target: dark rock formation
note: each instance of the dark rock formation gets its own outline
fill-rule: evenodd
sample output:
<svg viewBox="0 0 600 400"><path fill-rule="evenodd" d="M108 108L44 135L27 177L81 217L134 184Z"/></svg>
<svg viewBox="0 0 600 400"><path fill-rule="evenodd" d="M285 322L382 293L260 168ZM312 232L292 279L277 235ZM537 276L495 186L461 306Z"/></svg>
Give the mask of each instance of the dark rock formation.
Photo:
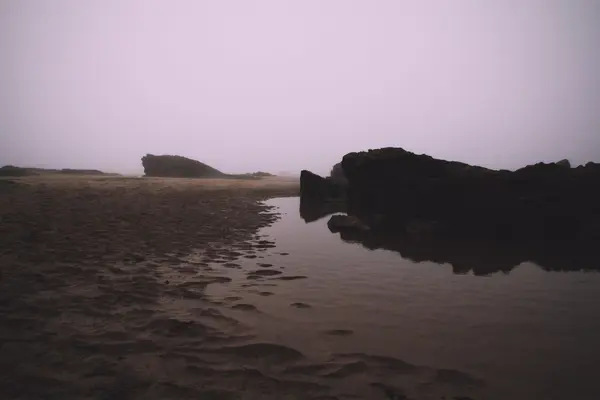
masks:
<svg viewBox="0 0 600 400"><path fill-rule="evenodd" d="M386 148L365 152L347 154L341 162L347 181L347 205L349 214L357 216L364 220L379 221L378 229L397 232L405 232L412 226L427 226L427 230L434 230L436 234L464 237L484 237L494 239L534 238L543 239L600 239L600 191L597 186L600 182L600 169L598 164L589 163L585 167L569 168L564 162L547 164L541 163L525 167L516 171L497 171L462 163L436 159L426 155L417 155L399 148Z"/></svg>
<svg viewBox="0 0 600 400"><path fill-rule="evenodd" d="M50 169L40 168L18 167L10 165L7 165L0 168L0 176L10 176L15 177L24 176L47 175L57 174L72 175L94 175L113 176L117 176L120 174L110 173L106 173L100 170L88 169L71 169L67 168L63 169Z"/></svg>
<svg viewBox="0 0 600 400"><path fill-rule="evenodd" d="M259 171L249 174L255 177L271 177L276 175L266 172L262 171Z"/></svg>
<svg viewBox="0 0 600 400"><path fill-rule="evenodd" d="M302 170L300 177L300 190L301 196L307 199L322 200L339 199L343 197L345 191L343 186L335 182L330 178L325 178L306 170Z"/></svg>
<svg viewBox="0 0 600 400"><path fill-rule="evenodd" d="M35 175L35 173L33 173L25 168L18 167L10 165L5 165L7 166L0 167L0 176L7 177L18 177L22 176Z"/></svg>
<svg viewBox="0 0 600 400"><path fill-rule="evenodd" d="M335 164L330 173L330 177L332 181L340 185L345 186L347 185L347 179L344 173L341 163L336 163L338 164Z"/></svg>
<svg viewBox="0 0 600 400"><path fill-rule="evenodd" d="M105 173L102 171L98 170L76 169L60 169L59 173L63 174L72 175L119 175L117 174L113 174Z"/></svg>
<svg viewBox="0 0 600 400"><path fill-rule="evenodd" d="M369 226L368 226L358 218L353 216L343 215L333 215L329 220L327 224L330 231L335 233L342 231L346 232L349 231L365 231L370 230Z"/></svg>
<svg viewBox="0 0 600 400"><path fill-rule="evenodd" d="M142 158L142 162L146 176L155 177L171 177L194 178L211 178L226 177L226 174L201 162L181 156L163 155L160 156L148 154Z"/></svg>

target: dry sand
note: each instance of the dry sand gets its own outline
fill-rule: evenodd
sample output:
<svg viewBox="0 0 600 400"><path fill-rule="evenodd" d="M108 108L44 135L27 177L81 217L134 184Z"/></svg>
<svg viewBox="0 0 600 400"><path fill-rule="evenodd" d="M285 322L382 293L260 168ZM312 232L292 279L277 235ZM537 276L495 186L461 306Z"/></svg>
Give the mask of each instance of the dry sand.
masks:
<svg viewBox="0 0 600 400"><path fill-rule="evenodd" d="M108 177L56 177L46 176L0 180L0 398L5 399L196 399L311 398L319 393L319 385L303 381L281 381L265 375L251 365L289 365L303 357L298 351L274 344L257 342L241 322L225 315L202 293L209 284L227 284L229 278L219 275L214 265L233 266L239 257L249 256L274 246L255 235L258 229L278 218L258 201L268 197L298 195L297 180L271 178L258 181L167 179ZM202 259L192 262L187 256L192 250L204 254ZM180 302L187 302L185 312L177 313Z"/></svg>

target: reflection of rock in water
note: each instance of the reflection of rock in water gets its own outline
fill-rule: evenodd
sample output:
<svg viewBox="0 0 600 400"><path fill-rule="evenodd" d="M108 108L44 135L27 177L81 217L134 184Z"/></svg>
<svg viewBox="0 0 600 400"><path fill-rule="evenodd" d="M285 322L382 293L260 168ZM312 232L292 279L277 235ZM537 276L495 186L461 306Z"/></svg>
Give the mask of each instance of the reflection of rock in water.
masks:
<svg viewBox="0 0 600 400"><path fill-rule="evenodd" d="M502 271L508 273L519 264L529 261L535 263L545 270L552 271L600 270L596 255L590 247L576 242L558 241L553 242L543 241L526 243L506 240L502 241L467 239L441 235L412 234L408 233L391 235L375 231L354 230L342 230L339 235L343 241L362 244L367 250L384 249L398 252L402 257L415 262L421 262L428 261L438 263L450 263L455 274L465 274L472 271L475 275L486 275Z"/></svg>
<svg viewBox="0 0 600 400"><path fill-rule="evenodd" d="M300 217L307 223L316 221L326 216L337 213L345 212L346 207L343 201L339 200L330 200L328 201L314 200L306 196L300 196Z"/></svg>

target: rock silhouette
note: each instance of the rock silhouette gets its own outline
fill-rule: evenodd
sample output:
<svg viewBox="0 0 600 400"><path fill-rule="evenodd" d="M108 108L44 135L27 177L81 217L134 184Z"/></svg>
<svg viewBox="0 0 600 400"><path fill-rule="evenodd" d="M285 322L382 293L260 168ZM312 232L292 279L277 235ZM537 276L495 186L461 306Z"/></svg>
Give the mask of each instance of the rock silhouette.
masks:
<svg viewBox="0 0 600 400"><path fill-rule="evenodd" d="M600 181L600 165L592 163L572 169L567 162L530 165L516 171L492 170L457 162L441 160L425 155L417 155L400 148L386 148L344 155L342 167L348 180L346 197L348 213L359 217L377 229L395 232L405 232L409 226L428 225L436 234L476 238L502 239L515 238L559 240L563 239L596 240L600 237L600 191L596 188Z"/></svg>
<svg viewBox="0 0 600 400"><path fill-rule="evenodd" d="M339 182L335 182L331 177L325 178L320 176L307 170L302 170L300 176L300 189L301 195L306 199L316 200L320 201L333 200L342 198L345 191L343 186Z"/></svg>
<svg viewBox="0 0 600 400"><path fill-rule="evenodd" d="M180 156L170 155L156 155L148 154L142 158L142 163L146 176L155 177L171 177L194 178L217 178L227 176L224 173L199 161Z"/></svg>
<svg viewBox="0 0 600 400"><path fill-rule="evenodd" d="M346 212L349 217L333 216L328 224L331 232L338 232L343 240L360 243L369 249L382 248L398 252L404 257L416 261L429 261L452 264L456 273L472 272L482 275L500 271L507 272L522 262L531 261L548 270L600 270L596 260L596 248L600 238L600 164L590 163L572 169L568 159L554 163L538 163L513 171L488 169L459 162L440 160L427 155L418 155L399 148L385 148L346 154L340 164L347 183L337 201L331 201L330 181L307 171L303 171L304 183L301 191L300 214L307 223L331 214ZM356 229L365 225L370 229Z"/></svg>
<svg viewBox="0 0 600 400"><path fill-rule="evenodd" d="M11 165L6 165L0 168L0 176L17 177L27 176L65 174L66 175L95 175L118 176L120 174L112 173L107 173L99 170L91 169L72 169L68 168L60 169L33 168L25 167L19 167Z"/></svg>

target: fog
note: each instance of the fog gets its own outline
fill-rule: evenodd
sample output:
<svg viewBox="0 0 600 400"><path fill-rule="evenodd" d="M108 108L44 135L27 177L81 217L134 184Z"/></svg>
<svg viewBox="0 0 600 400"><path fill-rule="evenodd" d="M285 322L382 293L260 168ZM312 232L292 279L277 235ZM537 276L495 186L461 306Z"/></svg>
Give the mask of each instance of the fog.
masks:
<svg viewBox="0 0 600 400"><path fill-rule="evenodd" d="M3 0L0 4L0 164L46 167L93 168L116 172L141 173L141 158L145 153L181 155L197 159L225 172L312 170L324 174L347 152L388 146L496 168L514 168L533 162L569 159L575 164L600 160L600 1L554 0L453 1L249 0L182 1L144 0Z"/></svg>

